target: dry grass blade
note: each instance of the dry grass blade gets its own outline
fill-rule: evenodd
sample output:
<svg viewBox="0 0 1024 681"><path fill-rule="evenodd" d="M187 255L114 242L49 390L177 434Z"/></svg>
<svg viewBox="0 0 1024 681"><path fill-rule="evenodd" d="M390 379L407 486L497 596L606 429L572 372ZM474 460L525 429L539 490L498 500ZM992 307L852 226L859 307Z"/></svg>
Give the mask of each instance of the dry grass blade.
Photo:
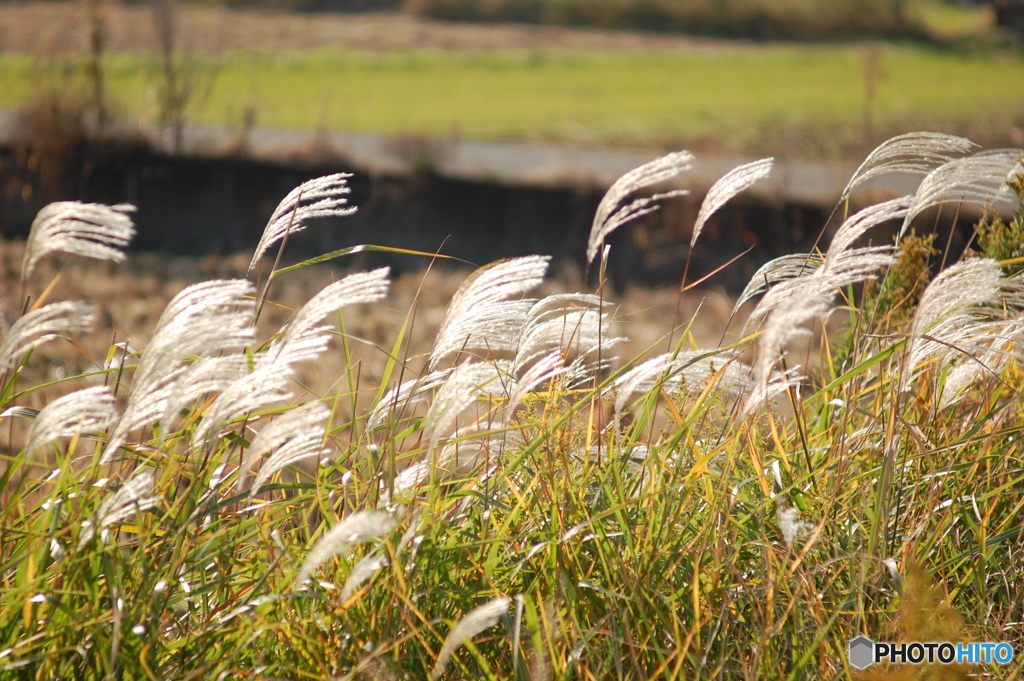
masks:
<svg viewBox="0 0 1024 681"><path fill-rule="evenodd" d="M841 195L844 201L856 187L870 179L884 174L895 173L927 174L937 167L962 155L968 153L978 145L964 138L940 133L916 132L898 136L885 141L869 154L854 174Z"/></svg>
<svg viewBox="0 0 1024 681"><path fill-rule="evenodd" d="M22 282L28 278L40 258L53 252L64 252L84 257L121 262L125 257L122 249L128 246L135 234L135 227L129 214L135 211L135 207L129 204L107 205L71 201L52 203L42 209L33 222L25 248L22 266Z"/></svg>
<svg viewBox="0 0 1024 681"><path fill-rule="evenodd" d="M92 308L81 302L65 301L51 304L27 313L12 325L0 346L0 373L6 371L31 349L45 342L61 337L65 334L73 332L85 332L91 330L93 321Z"/></svg>
<svg viewBox="0 0 1024 681"><path fill-rule="evenodd" d="M455 625L446 637L432 671L432 678L437 679L442 675L453 653L467 641L481 632L495 625L503 614L507 614L511 599L505 596L500 596L472 610Z"/></svg>
<svg viewBox="0 0 1024 681"><path fill-rule="evenodd" d="M103 430L109 426L116 416L114 394L108 386L97 386L74 392L56 399L45 406L36 417L27 435L26 449L31 451L44 446L62 437L71 437L79 434Z"/></svg>
<svg viewBox="0 0 1024 681"><path fill-rule="evenodd" d="M155 484L155 477L152 469L147 469L135 475L126 482L99 507L96 524L89 520L83 521L79 544L79 549L83 548L93 537L97 528L102 531L111 525L128 517L137 510L147 510L154 507L159 501L159 497L150 494Z"/></svg>
<svg viewBox="0 0 1024 681"><path fill-rule="evenodd" d="M614 230L632 220L657 210L656 202L665 198L686 194L686 191L675 191L639 199L620 207L621 202L631 193L665 182L691 169L693 164L694 157L689 151L674 152L658 158L627 173L618 179L609 189L598 206L588 240L587 255L587 263L592 263L605 240Z"/></svg>
<svg viewBox="0 0 1024 681"><path fill-rule="evenodd" d="M383 511L360 511L349 516L336 525L321 538L310 552L294 580L294 588L300 588L323 563L334 555L345 554L353 544L364 542L379 538L394 527L395 521L390 513Z"/></svg>
<svg viewBox="0 0 1024 681"><path fill-rule="evenodd" d="M980 153L950 161L937 168L927 175L920 185L904 220L900 235L904 233L914 218L929 208L945 203L973 202L982 205L993 201L1006 200L1010 198L1006 188L1006 181L1016 168L1024 152L1020 150L998 150Z"/></svg>
<svg viewBox="0 0 1024 681"><path fill-rule="evenodd" d="M550 256L528 256L488 264L474 271L459 288L449 305L436 337L434 349L431 354L430 364L431 370L451 347L458 347L460 340L468 340L473 333L479 333L479 325L473 321L483 315L489 306L521 296L541 283L548 267Z"/></svg>
<svg viewBox="0 0 1024 681"><path fill-rule="evenodd" d="M310 180L293 189L281 202L272 215L257 246L249 268L250 273L268 249L288 233L294 233L305 229L307 221L315 218L347 216L356 212L357 208L348 205L348 196L351 192L346 180L351 177L351 173L337 173Z"/></svg>
<svg viewBox="0 0 1024 681"><path fill-rule="evenodd" d="M248 472L255 461L268 454L272 454L261 468L251 486L250 497L258 492L261 487L276 472L299 461L322 455L325 451L323 445L326 429L326 422L330 415L330 408L321 402L312 402L284 414L262 429L251 442L247 455L240 468L238 479L238 490L243 491L250 488L246 483Z"/></svg>
<svg viewBox="0 0 1024 681"><path fill-rule="evenodd" d="M745 190L761 179L769 175L773 166L774 159L769 157L742 165L734 169L719 179L709 190L703 201L692 231L690 247L694 247L708 219L726 203L739 193Z"/></svg>

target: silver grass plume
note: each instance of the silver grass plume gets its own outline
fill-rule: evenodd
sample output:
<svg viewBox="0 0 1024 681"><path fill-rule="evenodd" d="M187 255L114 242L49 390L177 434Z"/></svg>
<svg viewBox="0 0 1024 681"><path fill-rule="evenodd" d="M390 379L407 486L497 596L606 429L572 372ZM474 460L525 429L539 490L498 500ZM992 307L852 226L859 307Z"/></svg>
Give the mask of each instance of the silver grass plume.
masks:
<svg viewBox="0 0 1024 681"><path fill-rule="evenodd" d="M904 233L914 218L931 207L950 202L970 202L985 204L993 200L1008 199L1009 195L1005 190L1005 184L1009 176L1017 166L1024 151L1015 149L981 152L971 156L952 160L935 169L924 178L905 217L900 236Z"/></svg>
<svg viewBox="0 0 1024 681"><path fill-rule="evenodd" d="M32 451L62 437L71 437L79 434L100 431L106 429L116 417L115 400L112 390L106 386L97 386L77 391L53 400L39 412L30 428L26 438L26 451Z"/></svg>
<svg viewBox="0 0 1024 681"><path fill-rule="evenodd" d="M367 420L367 429L372 432L383 426L393 411L400 413L404 410L426 402L432 393L444 383L452 369L445 369L429 373L425 376L408 380L387 392L376 405Z"/></svg>
<svg viewBox="0 0 1024 681"><path fill-rule="evenodd" d="M231 384L246 374L248 369L248 356L241 354L234 354L220 357L200 358L192 362L184 373L168 389L163 414L159 417L162 425L162 432L167 431L177 415L186 407L207 395L225 390Z"/></svg>
<svg viewBox="0 0 1024 681"><path fill-rule="evenodd" d="M747 327L756 321L764 319L777 308L799 304L802 296L810 295L816 305L823 296L830 303L838 289L875 277L877 272L895 262L891 246L872 246L851 248L852 244L870 228L890 219L895 219L906 213L907 199L896 199L864 210L849 218L838 230L826 256L818 267L801 276L785 280L769 289L751 314ZM798 269L797 260L789 262L784 261L782 268L791 273ZM753 279L747 288L752 291Z"/></svg>
<svg viewBox="0 0 1024 681"><path fill-rule="evenodd" d="M262 486L276 472L299 461L320 456L325 453L323 443L326 432L326 422L330 415L330 408L321 402L312 402L285 413L263 428L252 441L245 459L240 468L238 478L238 490L243 491L250 488L246 483L248 473L253 463L269 453L269 458L263 465L251 486L250 497L256 494Z"/></svg>
<svg viewBox="0 0 1024 681"><path fill-rule="evenodd" d="M613 319L597 305L589 305L590 301L575 301L559 299L554 302L541 301L531 311L525 324L515 362L516 367L524 366L539 356L558 350L567 358L572 355L588 355L600 349L610 348L625 339L609 335Z"/></svg>
<svg viewBox="0 0 1024 681"><path fill-rule="evenodd" d="M715 182L709 190L703 201L692 231L690 248L693 248L708 219L726 203L738 194L745 190L761 179L769 175L773 166L774 159L770 157L742 165L732 170Z"/></svg>
<svg viewBox="0 0 1024 681"><path fill-rule="evenodd" d="M357 208L348 206L348 196L351 192L346 180L351 177L351 173L337 173L313 179L303 183L291 191L279 204L272 215L257 246L249 268L249 273L253 270L260 259L271 246L283 238L286 233L295 233L305 229L307 221L315 218L348 216L356 212Z"/></svg>
<svg viewBox="0 0 1024 681"><path fill-rule="evenodd" d="M774 259L761 266L751 278L735 304L731 314L735 315L743 304L783 281L810 274L817 270L823 261L822 257L816 254L789 254Z"/></svg>
<svg viewBox="0 0 1024 681"><path fill-rule="evenodd" d="M475 608L465 615L449 632L439 653L432 671L432 678L437 679L442 675L453 653L468 640L485 630L495 625L503 615L507 613L511 600L506 596L501 596Z"/></svg>
<svg viewBox="0 0 1024 681"><path fill-rule="evenodd" d="M431 366L451 355L462 352L466 353L481 352L486 357L515 351L530 309L535 302L532 298L523 300L501 301L483 305L477 308L473 315L468 315L457 326L449 327L449 332L438 336L431 354Z"/></svg>
<svg viewBox="0 0 1024 681"><path fill-rule="evenodd" d="M33 222L26 244L22 266L22 281L26 280L40 258L50 253L61 252L96 259L122 262L125 257L122 249L128 246L136 232L130 214L136 208L130 204L107 205L69 201L49 204L40 211Z"/></svg>
<svg viewBox="0 0 1024 681"><path fill-rule="evenodd" d="M525 398L530 393L543 383L567 371L561 352L557 350L542 357L531 365L527 370L523 372L516 384L509 397L506 413L510 415Z"/></svg>
<svg viewBox="0 0 1024 681"><path fill-rule="evenodd" d="M349 516L329 530L316 544L310 552L296 577L293 588L300 588L324 562L333 556L346 554L352 545L373 540L382 536L394 527L395 521L391 513L383 511L360 511Z"/></svg>
<svg viewBox="0 0 1024 681"><path fill-rule="evenodd" d="M507 397L515 389L516 379L510 375L511 364L501 360L489 362L473 362L457 366L449 375L440 388L427 413L424 430L430 444L430 449L434 449L441 438L453 432L458 417L479 399ZM487 405L486 416L490 419L494 414L493 406ZM483 416L474 418L474 422L478 420Z"/></svg>
<svg viewBox="0 0 1024 681"><path fill-rule="evenodd" d="M376 270L350 275L325 287L299 310L285 332L265 353L263 361L284 362L291 363L314 360L327 349L333 325L326 323L329 316L346 306L375 302L386 296L389 284L389 268L385 267Z"/></svg>
<svg viewBox="0 0 1024 681"><path fill-rule="evenodd" d="M676 390L686 389L691 394L701 392L713 381L716 388L736 397L750 385L750 367L738 361L733 352L710 352L695 350L664 354L646 361L620 376L613 384L612 389L615 393L615 413L621 414L629 398L637 394L646 394L664 382L666 387Z"/></svg>
<svg viewBox="0 0 1024 681"><path fill-rule="evenodd" d="M211 448L219 437L222 427L250 413L268 408L275 404L283 402L293 396L290 387L293 375L293 367L288 362L277 362L260 365L251 373L247 374L236 380L222 390L208 407L193 437L193 448L205 447Z"/></svg>
<svg viewBox="0 0 1024 681"><path fill-rule="evenodd" d="M169 302L157 323L153 335L136 369L126 408L109 438L100 462L108 463L133 430L150 424L174 408L172 402L180 404L179 382L190 370L190 359L251 346L254 341L252 323L254 286L246 280L214 280L187 287Z"/></svg>
<svg viewBox="0 0 1024 681"><path fill-rule="evenodd" d="M973 347L963 348L958 346L965 354L957 359L949 370L942 388L939 399L939 409L945 409L961 401L969 389L984 379L998 376L1009 359L1013 358L1020 359L1020 353L1013 349L1020 341L1024 332L1024 320L1014 319L996 324L994 332L982 335L972 334ZM985 344L978 343L983 340Z"/></svg>
<svg viewBox="0 0 1024 681"><path fill-rule="evenodd" d="M836 260L844 253L850 251L854 243L864 235L868 230L885 222L905 217L914 200L913 196L906 196L877 204L864 209L849 217L836 231L831 241L823 266L826 271L831 270L836 266Z"/></svg>
<svg viewBox="0 0 1024 681"><path fill-rule="evenodd" d="M845 200L856 187L873 177L893 173L906 173L924 175L941 165L971 151L979 146L964 138L940 133L922 132L913 132L894 137L884 142L869 154L855 172L842 194L841 200Z"/></svg>
<svg viewBox="0 0 1024 681"><path fill-rule="evenodd" d="M398 499L426 484L431 478L444 479L469 471L486 457L490 449L489 445L496 446L500 452L502 446L500 441L489 442L478 439L471 440L456 440L445 445L436 456L409 465L396 476L392 484L393 496L387 492L386 483L382 482L380 500L377 507L388 507L394 499Z"/></svg>
<svg viewBox="0 0 1024 681"><path fill-rule="evenodd" d="M601 246L609 234L622 225L658 209L657 202L665 198L688 194L686 190L678 190L639 199L620 207L620 203L630 194L669 180L691 169L695 157L689 152L683 151L668 154L632 170L621 177L609 188L599 205L594 219L588 241L587 254L588 264L593 262Z"/></svg>
<svg viewBox="0 0 1024 681"><path fill-rule="evenodd" d="M775 365L783 355L787 345L797 337L811 333L803 326L814 319L824 318L828 315L835 292L834 281L819 271L813 275L789 281L768 293L784 290L786 299L777 302L765 318L764 331L759 339L757 360L754 365L753 388L744 404L742 415L746 416L767 402L772 396L799 382L801 376L795 366L784 376L775 371ZM766 297L758 307L765 303Z"/></svg>
<svg viewBox="0 0 1024 681"><path fill-rule="evenodd" d="M921 296L911 328L911 333L906 352L913 362L915 347L924 333L936 323L956 312L981 306L992 306L998 304L1003 276L1002 268L997 261L985 258L972 258L957 263L940 272L927 286Z"/></svg>
<svg viewBox="0 0 1024 681"><path fill-rule="evenodd" d="M151 494L155 483L154 473L151 469L147 469L135 475L124 483L118 490L106 499L100 507L97 514L97 521L86 520L82 522L79 549L83 548L93 537L97 528L102 532L111 525L128 517L138 510L147 510L154 507L159 501L159 497Z"/></svg>
<svg viewBox="0 0 1024 681"><path fill-rule="evenodd" d="M479 333L480 328L472 322L489 306L521 296L542 282L550 260L550 256L528 256L495 262L477 269L465 280L452 299L437 333L434 349L431 354L430 365L431 370L442 357L439 353L469 342L471 333Z"/></svg>
<svg viewBox="0 0 1024 681"><path fill-rule="evenodd" d="M377 570L387 565L388 561L387 557L374 555L371 554L363 558L354 566L352 571L341 589L340 598L343 603L347 601L363 583L370 579Z"/></svg>
<svg viewBox="0 0 1024 681"><path fill-rule="evenodd" d="M64 301L50 304L27 313L13 324L0 345L0 374L18 362L28 351L41 344L60 337L68 333L89 331L92 327L93 317L91 307L81 302Z"/></svg>
<svg viewBox="0 0 1024 681"><path fill-rule="evenodd" d="M562 387L567 390L582 387L593 381L595 377L611 369L613 364L613 358L605 356L601 358L600 362L595 362L591 356L581 355L571 361L562 375Z"/></svg>

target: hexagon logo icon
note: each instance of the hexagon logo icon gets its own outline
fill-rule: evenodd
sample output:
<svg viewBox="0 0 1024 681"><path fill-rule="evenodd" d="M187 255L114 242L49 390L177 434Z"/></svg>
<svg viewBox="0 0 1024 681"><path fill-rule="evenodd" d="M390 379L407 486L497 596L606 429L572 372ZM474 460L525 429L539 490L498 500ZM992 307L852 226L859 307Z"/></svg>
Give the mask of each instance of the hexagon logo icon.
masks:
<svg viewBox="0 0 1024 681"><path fill-rule="evenodd" d="M850 640L848 646L848 657L850 664L858 670L862 670L874 663L874 643L869 639L863 635Z"/></svg>

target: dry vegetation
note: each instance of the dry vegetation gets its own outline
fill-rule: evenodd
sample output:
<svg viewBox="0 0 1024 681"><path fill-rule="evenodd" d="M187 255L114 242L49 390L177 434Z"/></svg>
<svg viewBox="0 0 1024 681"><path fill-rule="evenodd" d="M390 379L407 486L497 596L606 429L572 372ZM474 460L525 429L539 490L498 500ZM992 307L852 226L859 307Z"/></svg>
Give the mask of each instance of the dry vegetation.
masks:
<svg viewBox="0 0 1024 681"><path fill-rule="evenodd" d="M1024 604L1024 461L1021 457L1024 284L1019 272L1024 214L1024 150L981 151L962 138L918 132L876 148L850 182L848 196L868 176L896 172L922 177L918 191L844 217L825 251L780 258L759 271L742 297L759 300L735 342L684 331L691 299L651 296L631 320L603 293L552 292L546 257L532 256L488 264L465 276L446 274L388 282L385 271L339 275L319 262L270 267L269 249L318 215L347 212L345 175L309 181L281 202L252 261L274 281L268 292L249 281L249 259L128 263L128 273L97 263L55 263L69 253L116 260L127 208L67 204L47 209L25 246L5 246L6 331L0 349L0 409L10 427L0 510L0 672L32 678L568 678L854 678L845 644L860 633L878 640L1008 642L1021 651ZM587 256L600 271L607 234L657 207L661 196L642 193L688 170L692 154L668 154L627 174L609 190L595 217ZM979 231L981 252L930 273L931 240L912 231L934 206L965 202L1016 206L1012 223L989 214ZM768 159L738 168L711 188L693 232L698 241L702 219L771 170ZM1024 670L1019 658L1006 667L931 666L933 678L1012 677ZM58 298L108 287L91 337L85 308ZM129 336L139 352L96 371L109 342ZM872 230L891 222L902 225L898 245L871 244ZM714 296L697 314L723 318ZM180 288L195 275L224 278ZM636 349L656 327L652 352Z"/></svg>

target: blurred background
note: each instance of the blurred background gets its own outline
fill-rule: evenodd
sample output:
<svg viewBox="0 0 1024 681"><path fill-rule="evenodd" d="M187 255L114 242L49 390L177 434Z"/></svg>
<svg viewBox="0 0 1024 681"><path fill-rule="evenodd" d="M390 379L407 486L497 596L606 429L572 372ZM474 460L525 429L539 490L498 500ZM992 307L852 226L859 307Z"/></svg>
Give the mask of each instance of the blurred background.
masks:
<svg viewBox="0 0 1024 681"><path fill-rule="evenodd" d="M986 147L1024 147L1024 0L266 0L262 2L0 1L0 234L6 240L24 238L36 212L49 201L69 199L138 205L136 249L167 255L226 256L253 248L275 204L300 181L329 172L350 171L356 216L319 225L289 242L288 260L366 242L441 253L477 264L501 257L537 253L554 254L561 269L578 278L593 212L604 191L620 174L669 150L690 149L699 161L677 184L691 192L614 236L609 270L616 286L677 284L688 256L693 280L744 256L708 282L734 293L761 263L780 254L809 249L830 223L841 189L862 158L881 141L906 131L929 130L964 135ZM692 254L688 250L691 225L707 187L733 166L765 155L778 160L772 178L731 203L712 220ZM373 254L351 264L422 268L426 258ZM908 191L904 186L875 184L854 197L854 204ZM953 215L936 217L939 229L953 230Z"/></svg>

